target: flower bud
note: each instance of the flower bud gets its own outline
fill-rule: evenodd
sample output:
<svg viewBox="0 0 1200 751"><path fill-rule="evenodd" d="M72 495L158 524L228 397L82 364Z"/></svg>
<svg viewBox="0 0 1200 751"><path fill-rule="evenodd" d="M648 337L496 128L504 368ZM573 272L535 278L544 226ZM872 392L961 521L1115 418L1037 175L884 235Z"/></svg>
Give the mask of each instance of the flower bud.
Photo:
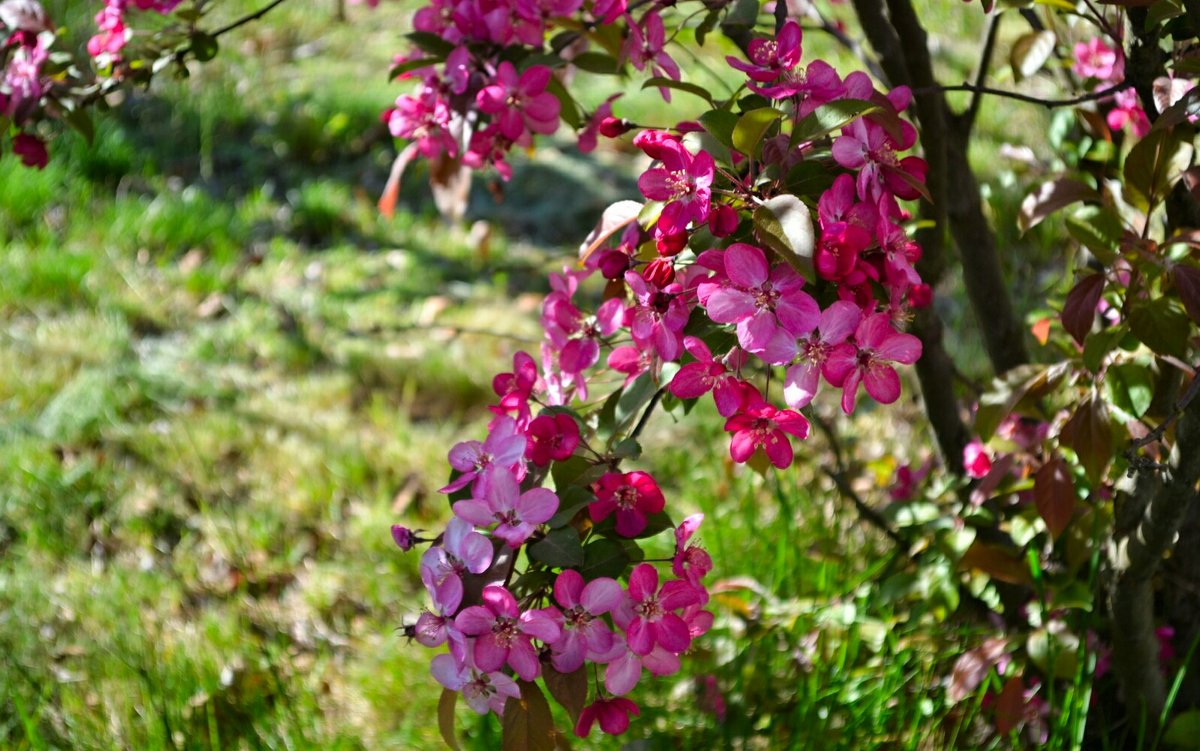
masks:
<svg viewBox="0 0 1200 751"><path fill-rule="evenodd" d="M643 270L642 275L645 280L661 289L672 283L675 278L675 272L672 261L666 258L659 258L650 262Z"/></svg>
<svg viewBox="0 0 1200 751"><path fill-rule="evenodd" d="M710 212L708 222L710 231L715 237L720 238L726 237L736 231L739 221L737 212L732 206L721 204Z"/></svg>
<svg viewBox="0 0 1200 751"><path fill-rule="evenodd" d="M911 287L908 294L909 303L913 309L922 309L928 307L932 302L932 289L927 283L920 283Z"/></svg>
<svg viewBox="0 0 1200 751"><path fill-rule="evenodd" d="M407 528L399 525L392 525L391 530L392 536L395 543L402 551L407 552L412 549L417 540L415 534Z"/></svg>
<svg viewBox="0 0 1200 751"><path fill-rule="evenodd" d="M626 271L629 269L631 260L629 255L619 250L607 250L601 255L597 262L597 267L604 278L609 280L622 279Z"/></svg>
<svg viewBox="0 0 1200 751"><path fill-rule="evenodd" d="M660 235L656 237L656 247L659 254L665 257L674 256L683 250L686 246L688 237L686 232L681 231L665 235Z"/></svg>
<svg viewBox="0 0 1200 751"><path fill-rule="evenodd" d="M599 127L599 132L604 136L608 138L617 138L632 129L633 125L624 119L610 116L601 120Z"/></svg>

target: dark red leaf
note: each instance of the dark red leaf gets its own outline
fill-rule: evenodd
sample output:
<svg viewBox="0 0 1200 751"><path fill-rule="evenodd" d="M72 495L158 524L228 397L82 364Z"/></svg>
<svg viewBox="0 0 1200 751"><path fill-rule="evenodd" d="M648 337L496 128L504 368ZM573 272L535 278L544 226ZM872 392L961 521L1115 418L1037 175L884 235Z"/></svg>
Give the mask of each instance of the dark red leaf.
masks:
<svg viewBox="0 0 1200 751"><path fill-rule="evenodd" d="M1112 458L1113 453L1111 420L1107 408L1102 400L1093 397L1082 403L1061 430L1059 440L1061 444L1072 449L1076 454L1090 482L1094 485L1100 481Z"/></svg>
<svg viewBox="0 0 1200 751"><path fill-rule="evenodd" d="M1061 178L1041 184L1023 200L1018 217L1018 226L1023 234L1054 212L1076 202L1088 200L1099 200L1100 196L1094 189L1077 180L1066 178Z"/></svg>
<svg viewBox="0 0 1200 751"><path fill-rule="evenodd" d="M1200 323L1200 269L1191 266L1177 265L1173 269L1174 282L1180 298L1189 316L1195 321Z"/></svg>
<svg viewBox="0 0 1200 751"><path fill-rule="evenodd" d="M1034 479L1034 497L1037 510L1045 522L1053 538L1057 539L1069 523L1073 515L1076 498L1075 488L1066 462L1059 456L1055 455L1038 470Z"/></svg>
<svg viewBox="0 0 1200 751"><path fill-rule="evenodd" d="M995 706L995 723L998 733L1002 736L1007 736L1022 724L1024 717L1024 685L1022 679L1016 675L1008 679L1003 688Z"/></svg>
<svg viewBox="0 0 1200 751"><path fill-rule="evenodd" d="M1068 294L1061 316L1064 328L1081 345L1093 326L1096 308L1104 289L1105 275L1097 273L1082 278Z"/></svg>

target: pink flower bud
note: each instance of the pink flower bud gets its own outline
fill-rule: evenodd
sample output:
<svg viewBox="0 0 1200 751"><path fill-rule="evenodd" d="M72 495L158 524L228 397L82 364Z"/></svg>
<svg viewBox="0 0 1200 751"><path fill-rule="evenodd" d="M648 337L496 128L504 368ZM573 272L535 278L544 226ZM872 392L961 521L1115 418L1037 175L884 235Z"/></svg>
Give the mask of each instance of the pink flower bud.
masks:
<svg viewBox="0 0 1200 751"><path fill-rule="evenodd" d="M729 205L721 204L712 211L709 216L709 228L711 233L716 237L721 238L726 237L733 233L737 228L739 220L736 210Z"/></svg>
<svg viewBox="0 0 1200 751"><path fill-rule="evenodd" d="M660 288L664 287L672 283L675 278L675 271L672 262L665 258L660 258L652 261L643 269L642 275L644 279Z"/></svg>
<svg viewBox="0 0 1200 751"><path fill-rule="evenodd" d="M624 119L610 116L603 119L599 126L599 130L600 134L608 138L615 138L619 137L633 128L633 125Z"/></svg>
<svg viewBox="0 0 1200 751"><path fill-rule="evenodd" d="M416 542L416 536L412 531L405 527L398 525L392 525L391 530L392 536L395 543L402 551L407 552L412 549Z"/></svg>

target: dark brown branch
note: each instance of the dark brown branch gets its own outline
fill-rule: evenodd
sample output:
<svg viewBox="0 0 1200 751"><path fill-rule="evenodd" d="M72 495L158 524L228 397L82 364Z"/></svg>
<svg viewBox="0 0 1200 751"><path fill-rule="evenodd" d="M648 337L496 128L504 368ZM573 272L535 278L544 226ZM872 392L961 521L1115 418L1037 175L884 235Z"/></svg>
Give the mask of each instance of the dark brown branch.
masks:
<svg viewBox="0 0 1200 751"><path fill-rule="evenodd" d="M242 26L262 18L275 8L288 0L273 0L258 10L246 16L244 16L218 29L211 33L211 38L217 38Z"/></svg>
<svg viewBox="0 0 1200 751"><path fill-rule="evenodd" d="M983 86L964 83L959 85L939 86L935 89L942 92L965 91L977 94L972 103L982 95L989 95L1012 99L1051 108L1076 105L1091 101L1102 100L1135 85L1131 81L1126 81L1090 93L1067 99L1046 99L1011 91Z"/></svg>
<svg viewBox="0 0 1200 751"><path fill-rule="evenodd" d="M997 37L1002 14L997 13L992 16L988 23L985 39L975 79L973 96L967 110L963 115L964 126L968 128L973 127L985 92L985 83L989 71Z"/></svg>

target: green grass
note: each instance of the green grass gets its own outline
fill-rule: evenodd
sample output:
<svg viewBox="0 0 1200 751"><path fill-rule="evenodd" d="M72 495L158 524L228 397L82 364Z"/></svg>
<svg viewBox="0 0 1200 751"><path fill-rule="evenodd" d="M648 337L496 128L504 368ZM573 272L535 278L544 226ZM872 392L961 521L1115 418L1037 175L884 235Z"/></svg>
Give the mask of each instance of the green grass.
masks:
<svg viewBox="0 0 1200 751"><path fill-rule="evenodd" d="M522 158L502 204L477 183L469 217L492 225L491 241L436 220L418 168L404 184L404 213L389 223L373 209L393 154L376 115L401 90L383 77L407 12L385 3L375 16L351 7L351 25L330 23L331 4L280 9L278 18L229 37L219 63L133 97L100 123L93 149L70 136L55 142L50 168L33 173L0 158L0 603L0 697L0 747L19 749L420 749L441 747L433 717L439 689L427 672L429 654L398 632L424 605L415 554L401 555L389 541L390 523L435 530L445 521L445 453L453 442L482 433L491 374L507 367L517 346L536 351L538 296L606 203L635 190L614 154L583 161L564 140L542 146L533 163ZM819 471L825 456L818 440L796 471L765 479L728 461L719 417L701 406L685 424L660 414L646 433L647 466L664 479L673 514L706 513L703 539L725 584L713 600L718 622L676 677L644 681L634 697L646 708L629 735L645 748L935 748L978 731L977 706L951 717L938 686L971 629L947 621L943 581L904 578L886 542L866 529ZM906 452L924 440L902 424L917 414L910 404L841 426L862 455L922 461ZM893 465L882 459L857 468L868 502L880 504ZM459 722L470 748L495 748L497 730L460 709ZM622 101L617 112L653 124L665 112L649 93ZM1006 126L1001 112L985 107L982 123L992 147ZM971 67L965 41L945 57L955 70ZM995 188L1000 210L1015 206L1012 184ZM707 675L724 698L724 715L715 715ZM594 737L583 747L617 748ZM238 0L221 13L252 7Z"/></svg>

